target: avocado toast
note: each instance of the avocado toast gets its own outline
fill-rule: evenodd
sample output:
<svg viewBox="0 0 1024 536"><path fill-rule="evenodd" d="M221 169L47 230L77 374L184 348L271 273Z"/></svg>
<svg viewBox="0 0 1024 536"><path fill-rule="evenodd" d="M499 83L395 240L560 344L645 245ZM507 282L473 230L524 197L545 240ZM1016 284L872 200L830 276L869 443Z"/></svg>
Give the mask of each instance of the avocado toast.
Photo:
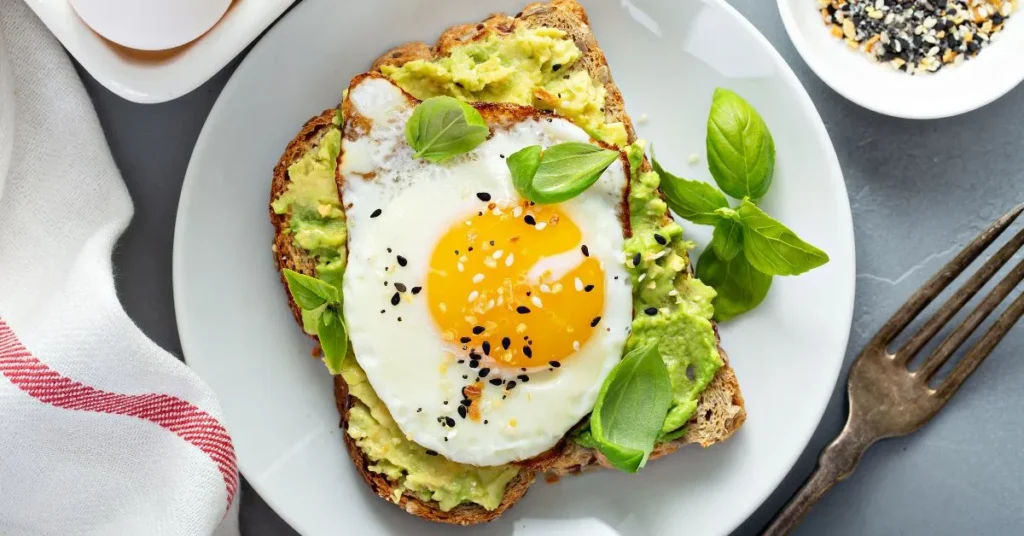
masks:
<svg viewBox="0 0 1024 536"><path fill-rule="evenodd" d="M495 15L480 24L456 26L445 32L432 49L423 43L408 43L385 53L373 64L370 72L385 76L417 99L449 94L470 101L506 102L557 113L584 128L593 138L624 149L637 140L620 95L611 78L607 62L590 31L584 10L573 0L555 0L548 4L531 4L515 17ZM602 455L586 440L586 429L576 429L546 453L505 466L474 467L445 460L403 437L351 355L335 378L335 393L348 449L361 475L378 495L427 520L470 525L495 518L523 496L538 472L565 474L608 464ZM654 449L651 458L667 454L690 442L706 446L727 439L746 419L737 380L717 342L717 332L710 322L709 295L692 276L686 244L658 198L657 178L646 161L637 158L628 201L633 234L626 252L646 255L654 231L674 237L670 254L634 267L635 304L668 309L674 322L633 321L636 336L670 341L693 355L679 355L673 363L677 370L675 417L682 420ZM279 269L289 269L333 283L339 281L345 262L347 238L342 200L337 190L344 178L336 170L342 135L342 117L334 110L328 110L308 122L286 150L274 172L270 216L276 230L274 250ZM401 446L398 463L379 447L381 433ZM515 76L493 64L483 68L489 54L514 64ZM475 65L459 80L444 77L469 58ZM288 297L293 312L309 333L315 332L295 302ZM642 288L635 282L650 278Z"/></svg>

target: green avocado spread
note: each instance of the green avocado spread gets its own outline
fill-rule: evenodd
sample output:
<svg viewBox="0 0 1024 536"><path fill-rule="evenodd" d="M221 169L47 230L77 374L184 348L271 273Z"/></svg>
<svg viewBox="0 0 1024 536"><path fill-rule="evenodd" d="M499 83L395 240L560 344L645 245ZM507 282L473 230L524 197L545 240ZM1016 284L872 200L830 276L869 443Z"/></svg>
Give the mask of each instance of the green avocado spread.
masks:
<svg viewBox="0 0 1024 536"><path fill-rule="evenodd" d="M406 438L392 418L386 407L378 398L352 355L343 362L341 374L348 385L350 392L357 400L349 411L348 432L362 452L373 462L369 470L383 475L396 486L393 499L396 503L403 493L410 492L424 501L436 501L443 512L465 502L472 502L490 510L497 508L504 496L506 485L519 473L519 468L513 465L478 467L456 463L436 454L432 455L424 448Z"/></svg>
<svg viewBox="0 0 1024 536"><path fill-rule="evenodd" d="M486 37L452 49L448 56L433 61L415 60L398 67L384 65L382 72L406 91L421 100L440 95L454 96L463 100L520 104L553 111L571 120L587 131L593 138L622 147L627 141L625 126L620 122L607 122L605 111L606 89L601 83L594 80L578 61L583 54L573 41L560 29L542 28L520 29L509 35L490 34Z"/></svg>
<svg viewBox="0 0 1024 536"><path fill-rule="evenodd" d="M340 289L346 259L345 250L347 234L343 211L335 179L335 169L341 143L340 129L331 127L323 136L317 146L308 151L288 168L289 183L285 192L270 204L276 214L291 214L289 231L293 236L294 244L309 253L316 261L316 276Z"/></svg>
<svg viewBox="0 0 1024 536"><path fill-rule="evenodd" d="M606 91L581 66L573 67L583 54L564 32L549 28L521 29L507 36L493 35L453 49L450 56L433 61L416 60L399 67L383 67L383 73L420 100L443 94L473 101L516 103L551 110L575 122L595 138L626 149L631 165L629 204L632 235L625 243L625 253L633 282L635 312L656 307L660 315L635 314L627 350L655 339L669 371L674 401L664 423L662 441L680 437L696 409L699 397L723 363L717 349L711 320L714 290L689 275L687 251L693 245L682 238L683 229L666 218L668 207L658 194L659 178L656 173L639 171L644 148L639 143L628 146L624 124L606 121L604 110ZM443 512L463 503L473 503L490 510L499 506L507 485L521 470L516 466L476 467L453 462L428 451L405 437L366 379L356 360L350 356L343 364L341 373L355 399L349 413L348 433L372 463L368 469L383 475L395 485L395 502L406 491L423 500L436 501ZM317 277L341 289L345 262L346 226L334 176L341 140L339 128L331 128L317 145L289 167L290 186L271 206L277 214L290 213L294 243L315 257ZM577 440L585 444L589 434L585 429ZM639 253L639 262L634 266L631 260ZM306 326L308 332L315 333L315 326Z"/></svg>

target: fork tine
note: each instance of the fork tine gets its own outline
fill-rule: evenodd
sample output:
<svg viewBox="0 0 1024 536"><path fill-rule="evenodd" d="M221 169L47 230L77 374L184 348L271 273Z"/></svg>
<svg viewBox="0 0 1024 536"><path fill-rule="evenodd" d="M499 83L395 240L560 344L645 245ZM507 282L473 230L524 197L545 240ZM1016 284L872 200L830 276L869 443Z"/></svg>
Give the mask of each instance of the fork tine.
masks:
<svg viewBox="0 0 1024 536"><path fill-rule="evenodd" d="M914 334L908 342L895 353L894 361L901 365L906 365L939 331L1013 256L1024 244L1024 229L1022 229L978 270L926 323L921 330Z"/></svg>
<svg viewBox="0 0 1024 536"><path fill-rule="evenodd" d="M967 339L970 335L1012 291L1024 278L1024 261L1020 261L1013 269L982 301L967 317L963 323L959 326L943 341L914 374L926 381L932 376Z"/></svg>
<svg viewBox="0 0 1024 536"><path fill-rule="evenodd" d="M943 381L936 391L936 395L944 400L948 400L991 352L1013 326L1024 314L1024 294L1020 294L1014 301L1008 309L1001 315L990 329L968 353L961 362L957 363L955 367Z"/></svg>
<svg viewBox="0 0 1024 536"><path fill-rule="evenodd" d="M1024 210L1024 204L1020 204L995 222L975 239L937 273L902 306L892 316L869 343L869 347L884 348L897 335L926 307L968 266L980 255L982 251L1004 232Z"/></svg>

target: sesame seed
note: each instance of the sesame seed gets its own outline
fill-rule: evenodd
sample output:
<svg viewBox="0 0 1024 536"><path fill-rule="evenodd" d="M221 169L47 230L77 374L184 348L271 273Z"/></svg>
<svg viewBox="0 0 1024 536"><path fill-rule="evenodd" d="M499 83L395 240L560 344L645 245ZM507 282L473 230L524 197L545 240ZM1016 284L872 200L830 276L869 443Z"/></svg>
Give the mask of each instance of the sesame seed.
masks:
<svg viewBox="0 0 1024 536"><path fill-rule="evenodd" d="M473 369L477 369L479 365L479 361L475 359L471 359L469 363L469 367Z"/></svg>
<svg viewBox="0 0 1024 536"><path fill-rule="evenodd" d="M543 230L545 227L546 229L547 223L542 221L537 223L536 222L535 229L539 231Z"/></svg>
<svg viewBox="0 0 1024 536"><path fill-rule="evenodd" d="M589 284L584 287L584 291L587 292L591 292L595 287L593 284Z"/></svg>
<svg viewBox="0 0 1024 536"><path fill-rule="evenodd" d="M489 342L485 340L482 344L482 349L485 355L489 355L490 353L491 347Z"/></svg>
<svg viewBox="0 0 1024 536"><path fill-rule="evenodd" d="M471 302L475 301L479 296L479 292L474 290L468 296L468 301Z"/></svg>
<svg viewBox="0 0 1024 536"><path fill-rule="evenodd" d="M474 326L472 329L473 334L476 335L482 334L485 330L486 329L482 326Z"/></svg>
<svg viewBox="0 0 1024 536"><path fill-rule="evenodd" d="M494 378L489 381L489 383L496 386L500 386L502 384L502 380L499 378Z"/></svg>
<svg viewBox="0 0 1024 536"><path fill-rule="evenodd" d="M385 309L381 309L380 312L382 314L383 314L387 311Z"/></svg>
<svg viewBox="0 0 1024 536"><path fill-rule="evenodd" d="M549 365L554 368L558 368L561 366L560 362L554 360L549 362Z"/></svg>
<svg viewBox="0 0 1024 536"><path fill-rule="evenodd" d="M403 267L407 265L407 259L400 255L397 256L397 261L399 265Z"/></svg>
<svg viewBox="0 0 1024 536"><path fill-rule="evenodd" d="M489 375L490 369L485 367L486 368L481 368L478 372L479 378L483 378Z"/></svg>
<svg viewBox="0 0 1024 536"><path fill-rule="evenodd" d="M422 289L422 287L417 286L410 288L411 293L414 295L418 294Z"/></svg>
<svg viewBox="0 0 1024 536"><path fill-rule="evenodd" d="M370 217L372 218L376 218L382 214L382 210L378 208L371 213Z"/></svg>
<svg viewBox="0 0 1024 536"><path fill-rule="evenodd" d="M508 381L505 386L506 390L510 390L514 389L516 385L517 385L515 381Z"/></svg>
<svg viewBox="0 0 1024 536"><path fill-rule="evenodd" d="M644 311L646 315L652 316L656 315L658 311L657 308L653 307L649 307L644 310Z"/></svg>
<svg viewBox="0 0 1024 536"><path fill-rule="evenodd" d="M445 417L445 421L448 427L455 427L456 421L451 417Z"/></svg>
<svg viewBox="0 0 1024 536"><path fill-rule="evenodd" d="M504 350L508 350L510 346L511 342L509 337L503 337L501 343Z"/></svg>
<svg viewBox="0 0 1024 536"><path fill-rule="evenodd" d="M580 347L580 345L579 341L573 341L572 348L573 346L574 351L579 351Z"/></svg>
<svg viewBox="0 0 1024 536"><path fill-rule="evenodd" d="M492 254L492 258L496 260L500 259L503 255L504 251L499 249Z"/></svg>
<svg viewBox="0 0 1024 536"><path fill-rule="evenodd" d="M485 277L483 273L479 273L475 275L474 275L471 281L475 284L477 284L483 281Z"/></svg>
<svg viewBox="0 0 1024 536"><path fill-rule="evenodd" d="M591 321L590 326L595 328L600 321L602 317L598 316Z"/></svg>
<svg viewBox="0 0 1024 536"><path fill-rule="evenodd" d="M516 310L518 314L526 314L530 313L530 309L528 307L524 306L518 306Z"/></svg>
<svg viewBox="0 0 1024 536"><path fill-rule="evenodd" d="M524 346L522 349L523 354L528 358L532 358L532 349L528 346Z"/></svg>
<svg viewBox="0 0 1024 536"><path fill-rule="evenodd" d="M667 243L667 239L663 236L657 233L653 235L656 242L661 245L666 245Z"/></svg>
<svg viewBox="0 0 1024 536"><path fill-rule="evenodd" d="M465 269L463 264L461 261L457 263L457 269L459 273L464 272Z"/></svg>
<svg viewBox="0 0 1024 536"><path fill-rule="evenodd" d="M461 405L459 405L457 410L461 418L465 419L467 416L468 412L466 407Z"/></svg>
<svg viewBox="0 0 1024 536"><path fill-rule="evenodd" d="M635 267L639 266L639 265L641 261L641 255L638 251L637 253L635 253L632 259L632 265Z"/></svg>
<svg viewBox="0 0 1024 536"><path fill-rule="evenodd" d="M529 380L529 376L523 374L516 377L523 383L527 383Z"/></svg>
<svg viewBox="0 0 1024 536"><path fill-rule="evenodd" d="M392 253L392 248L388 247L389 248L386 248L387 253Z"/></svg>
<svg viewBox="0 0 1024 536"><path fill-rule="evenodd" d="M514 256L511 252L506 258L505 260L505 264L507 267L512 265L514 261Z"/></svg>
<svg viewBox="0 0 1024 536"><path fill-rule="evenodd" d="M525 216L524 221L526 224L531 225L536 225L536 221L534 217L533 216L529 214Z"/></svg>
<svg viewBox="0 0 1024 536"><path fill-rule="evenodd" d="M397 321L400 322L402 322L402 317L397 317Z"/></svg>
<svg viewBox="0 0 1024 536"><path fill-rule="evenodd" d="M390 302L393 306L397 306L400 302L400 294L396 291L391 298Z"/></svg>
<svg viewBox="0 0 1024 536"><path fill-rule="evenodd" d="M486 202L491 200L491 195L488 193L484 192L480 192L475 195L480 199L480 200Z"/></svg>
<svg viewBox="0 0 1024 536"><path fill-rule="evenodd" d="M470 343L472 339L470 339L472 338L467 336L465 337L461 337L460 340L461 343L466 344Z"/></svg>
<svg viewBox="0 0 1024 536"><path fill-rule="evenodd" d="M397 282L395 283L394 284L394 288L400 292L407 292L407 288L403 283Z"/></svg>
<svg viewBox="0 0 1024 536"><path fill-rule="evenodd" d="M435 451L430 449L426 449L425 452L428 455L432 456L436 456L439 454Z"/></svg>
<svg viewBox="0 0 1024 536"><path fill-rule="evenodd" d="M577 276L574 280L575 289L577 292L582 291L584 286L582 280L578 277Z"/></svg>
<svg viewBox="0 0 1024 536"><path fill-rule="evenodd" d="M532 296L531 298L531 302L535 307L539 308L543 308L543 306L542 302L538 296Z"/></svg>
<svg viewBox="0 0 1024 536"><path fill-rule="evenodd" d="M581 246L581 249L582 253L585 257L589 257L589 248L585 244Z"/></svg>

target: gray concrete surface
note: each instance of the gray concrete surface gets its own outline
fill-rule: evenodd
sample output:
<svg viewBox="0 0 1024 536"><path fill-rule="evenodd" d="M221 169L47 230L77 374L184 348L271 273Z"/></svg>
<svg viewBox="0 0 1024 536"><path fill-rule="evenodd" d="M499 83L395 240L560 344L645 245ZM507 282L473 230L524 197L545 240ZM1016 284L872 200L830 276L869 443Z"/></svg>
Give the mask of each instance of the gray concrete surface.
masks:
<svg viewBox="0 0 1024 536"><path fill-rule="evenodd" d="M800 77L825 120L845 173L856 226L858 281L855 318L847 358L849 362L892 311L933 272L990 221L1024 199L1024 155L1021 138L1024 131L1024 88L1019 88L990 106L958 118L926 122L898 120L878 115L847 102L815 77L790 45L772 0L731 0L768 37ZM803 535L1024 534L1024 328L1018 326L935 421L912 437L882 441L867 454L854 476L825 497L797 533ZM147 334L163 347L180 356L171 292L172 235L179 190L193 146L209 110L239 60L235 61L201 88L171 103L145 106L122 101L81 72L136 207L136 217L115 250L116 282L125 308ZM845 416L845 389L838 387L818 431L796 467L771 497L735 534L756 535L809 473L822 446L840 430ZM242 488L242 534L249 536L295 534L249 487Z"/></svg>

